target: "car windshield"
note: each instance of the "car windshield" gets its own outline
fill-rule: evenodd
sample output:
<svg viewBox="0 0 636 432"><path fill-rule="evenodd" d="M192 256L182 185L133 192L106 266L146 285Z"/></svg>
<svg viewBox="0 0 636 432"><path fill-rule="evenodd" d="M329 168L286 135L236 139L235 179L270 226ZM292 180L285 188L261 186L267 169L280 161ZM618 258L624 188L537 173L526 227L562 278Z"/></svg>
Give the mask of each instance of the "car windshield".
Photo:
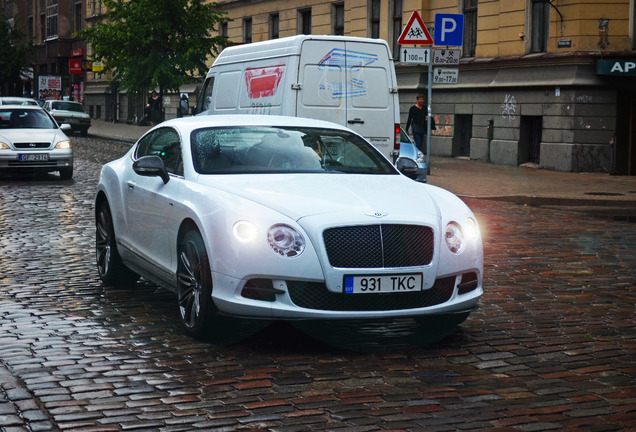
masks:
<svg viewBox="0 0 636 432"><path fill-rule="evenodd" d="M66 102L53 102L52 105L52 109L58 110L62 110L80 112L84 112L83 106L82 105L78 103Z"/></svg>
<svg viewBox="0 0 636 432"><path fill-rule="evenodd" d="M398 174L395 169L379 152L363 139L347 131L317 128L275 127L221 127L193 130L191 137L193 164L196 171L201 174L240 173L323 173L328 172L370 174Z"/></svg>
<svg viewBox="0 0 636 432"><path fill-rule="evenodd" d="M19 129L23 128L36 129L54 129L58 127L45 112L41 111L41 109L29 109L31 110L17 108L7 109L0 109L0 129Z"/></svg>

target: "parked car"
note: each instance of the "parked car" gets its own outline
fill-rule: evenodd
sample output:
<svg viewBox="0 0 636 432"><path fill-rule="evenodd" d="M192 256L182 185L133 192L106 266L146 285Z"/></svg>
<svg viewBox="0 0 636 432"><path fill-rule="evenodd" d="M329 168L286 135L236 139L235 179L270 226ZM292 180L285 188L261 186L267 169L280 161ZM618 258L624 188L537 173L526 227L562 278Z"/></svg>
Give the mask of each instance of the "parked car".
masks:
<svg viewBox="0 0 636 432"><path fill-rule="evenodd" d="M78 102L70 101L48 100L43 104L44 109L50 113L55 118L58 123L66 123L70 124L73 132L80 132L82 136L87 136L88 129L91 125L91 118L84 110L83 106Z"/></svg>
<svg viewBox="0 0 636 432"><path fill-rule="evenodd" d="M65 134L63 130L70 130L70 125L64 124L60 127L51 116L38 106L28 105L0 105L0 172L36 170L49 172L58 171L62 179L71 179L73 174L73 152L69 138Z"/></svg>
<svg viewBox="0 0 636 432"><path fill-rule="evenodd" d="M483 257L482 240L474 214L458 197L443 189L410 180L362 136L339 124L303 118L272 116L211 115L168 120L150 129L124 156L103 166L95 198L97 272L105 285L132 285L140 276L176 292L180 316L187 333L198 337L210 329L215 314L273 319L374 319L392 317L442 317L463 321L476 306L482 291Z"/></svg>
<svg viewBox="0 0 636 432"><path fill-rule="evenodd" d="M8 96L6 97L0 97L0 105L31 105L38 106L39 104L35 99L22 97L14 97Z"/></svg>
<svg viewBox="0 0 636 432"><path fill-rule="evenodd" d="M399 170L412 179L417 181L427 183L428 166L426 162L425 156L417 147L413 139L405 132L403 128L400 128L400 146L399 155L395 163Z"/></svg>

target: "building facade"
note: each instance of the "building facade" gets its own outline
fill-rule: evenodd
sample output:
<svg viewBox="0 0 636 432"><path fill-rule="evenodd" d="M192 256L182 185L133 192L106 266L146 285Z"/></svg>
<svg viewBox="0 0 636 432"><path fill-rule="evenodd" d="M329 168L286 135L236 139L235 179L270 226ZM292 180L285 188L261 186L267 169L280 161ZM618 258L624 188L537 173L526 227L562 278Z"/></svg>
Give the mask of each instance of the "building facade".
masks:
<svg viewBox="0 0 636 432"><path fill-rule="evenodd" d="M216 0L220 8L228 13L230 21L220 26L219 31L234 43L247 43L300 34L337 34L386 39L393 48L399 87L402 123L417 93L428 93L428 66L400 62L398 38L412 13L418 11L432 34L437 13L463 14L464 20L462 46L461 53L457 84L432 84L432 111L438 125L431 138L431 154L462 157L514 166L526 164L559 171L594 171L636 175L636 58L634 40L636 29L636 0L439 0L296 0ZM93 117L109 120L129 120L140 113L142 103L111 83L108 77L93 66L86 68L87 48L72 35L85 25L105 19L105 10L100 0L0 0L4 15L22 23L38 45L31 82L24 82L28 91L37 91L40 77L59 77L61 97L79 98ZM175 117L178 96L166 95L166 117ZM78 61L82 62L82 70L71 73L70 66ZM196 87L192 86L186 92L195 93Z"/></svg>
<svg viewBox="0 0 636 432"><path fill-rule="evenodd" d="M433 33L436 13L464 14L464 26L457 84L433 84L432 89L432 109L438 126L431 139L432 155L457 156L514 166L525 164L560 171L596 171L636 175L636 149L633 128L636 117L636 91L634 43L635 13L634 0L591 1L565 0L365 0L324 1L300 0L293 2L278 0L264 1L226 0L218 2L232 20L219 30L234 43L246 43L303 33L345 35L384 38L393 46L398 78L403 124L417 93L428 93L428 66L400 63L397 40L413 11L418 11L428 29Z"/></svg>
<svg viewBox="0 0 636 432"><path fill-rule="evenodd" d="M22 94L38 99L61 98L82 101L85 82L85 70L87 66L85 44L73 34L85 26L84 0L0 0L0 9L11 24L18 27L27 39L33 40L35 47L32 58L28 59L32 66L31 71L23 76Z"/></svg>

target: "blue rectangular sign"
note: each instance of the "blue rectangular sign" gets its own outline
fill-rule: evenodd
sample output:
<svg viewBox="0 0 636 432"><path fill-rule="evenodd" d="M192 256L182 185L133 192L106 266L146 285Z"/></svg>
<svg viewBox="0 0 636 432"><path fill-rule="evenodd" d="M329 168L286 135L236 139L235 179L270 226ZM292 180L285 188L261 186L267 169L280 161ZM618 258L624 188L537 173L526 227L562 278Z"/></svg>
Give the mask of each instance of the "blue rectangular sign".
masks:
<svg viewBox="0 0 636 432"><path fill-rule="evenodd" d="M462 14L437 13L435 16L434 44L438 46L462 46L463 42L463 37L464 15Z"/></svg>

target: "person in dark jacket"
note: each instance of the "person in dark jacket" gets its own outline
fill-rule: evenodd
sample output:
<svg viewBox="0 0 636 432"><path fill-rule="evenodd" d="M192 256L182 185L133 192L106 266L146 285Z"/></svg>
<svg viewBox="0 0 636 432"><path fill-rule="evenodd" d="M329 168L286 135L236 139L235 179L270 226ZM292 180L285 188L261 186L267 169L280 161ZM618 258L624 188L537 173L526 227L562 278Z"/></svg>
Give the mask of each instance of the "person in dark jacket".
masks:
<svg viewBox="0 0 636 432"><path fill-rule="evenodd" d="M410 108L406 125L407 134L411 130L411 134L419 150L425 153L425 149L423 149L423 145L427 132L427 121L428 117L427 112L427 108L424 104L425 98L423 94L419 93L416 97L416 104ZM431 130L433 130L437 127L434 120L431 116Z"/></svg>

